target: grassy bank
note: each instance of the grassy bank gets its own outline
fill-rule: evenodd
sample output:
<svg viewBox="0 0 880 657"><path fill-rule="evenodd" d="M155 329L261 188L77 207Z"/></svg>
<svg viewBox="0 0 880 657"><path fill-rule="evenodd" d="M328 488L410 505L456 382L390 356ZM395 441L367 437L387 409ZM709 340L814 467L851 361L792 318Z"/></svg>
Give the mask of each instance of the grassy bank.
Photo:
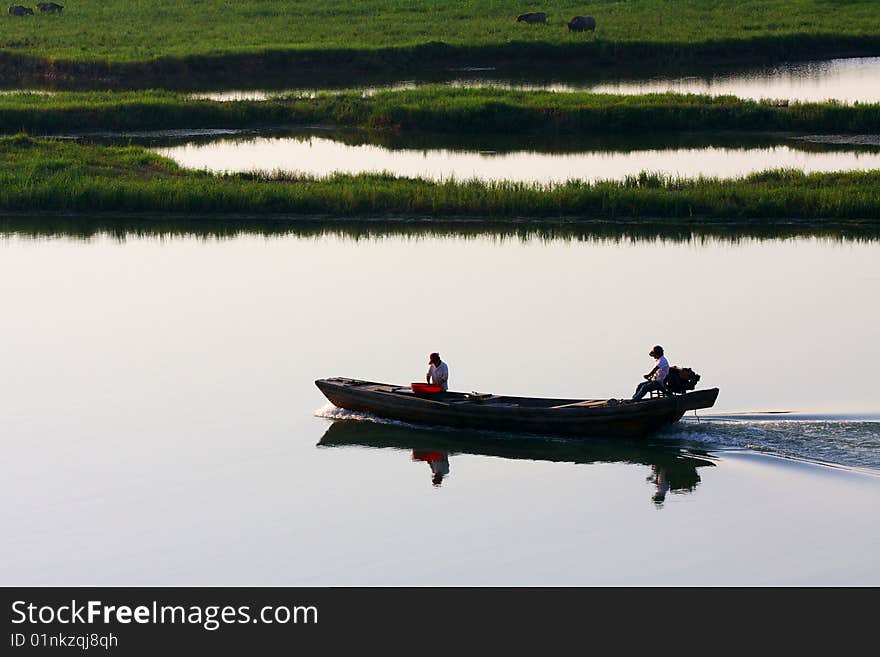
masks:
<svg viewBox="0 0 880 657"><path fill-rule="evenodd" d="M683 60L742 61L880 52L880 15L872 0L745 0L733 3L702 0L595 0L587 4L562 0L516 6L502 0L465 0L455 3L439 3L434 0L324 0L320 2L260 0L234 4L221 0L119 0L113 3L68 2L60 15L3 16L1 74L6 79L27 75L99 81L128 86L165 86L187 78L207 80L220 77L246 79L269 74L325 74L346 69L411 71L452 66L493 65L511 67L540 64L588 70L596 66ZM570 33L563 23L573 16L588 13L598 20L595 33ZM549 25L528 25L514 21L518 12L542 10L550 15Z"/></svg>
<svg viewBox="0 0 880 657"><path fill-rule="evenodd" d="M410 217L552 218L567 217L586 219L646 218L689 221L705 217L745 223L799 220L880 220L880 172L824 174L773 171L734 180L674 180L645 175L623 181L592 184L574 182L551 187L513 183L435 182L376 175L338 175L323 179L302 177L220 176L180 169L173 162L136 147L116 148L17 137L0 139L0 212L153 213L255 216L311 216L380 218L389 216Z"/></svg>
<svg viewBox="0 0 880 657"><path fill-rule="evenodd" d="M321 94L314 98L273 98L268 100L224 102L190 99L186 95L165 91L123 92L62 92L55 94L0 94L0 130L10 133L20 132L55 134L66 132L140 130L184 128L242 128L262 125L327 124L378 131L418 131L453 134L522 133L582 134L716 130L871 133L880 131L880 104L794 103L788 106L736 98L670 94L618 95L458 88L443 86L429 86L411 90L381 92L367 98L358 93Z"/></svg>

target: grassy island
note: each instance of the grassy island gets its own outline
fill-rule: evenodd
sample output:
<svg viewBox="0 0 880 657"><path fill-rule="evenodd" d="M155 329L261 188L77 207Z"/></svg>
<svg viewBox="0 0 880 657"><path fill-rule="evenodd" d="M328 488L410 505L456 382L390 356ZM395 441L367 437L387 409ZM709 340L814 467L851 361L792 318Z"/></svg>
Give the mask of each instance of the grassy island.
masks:
<svg viewBox="0 0 880 657"><path fill-rule="evenodd" d="M770 171L732 180L706 179L680 180L642 174L619 182L573 182L550 186L469 181L436 182L379 175L336 175L325 178L245 174L219 175L182 169L173 162L139 147L109 147L18 137L0 139L0 212L7 214L40 212L133 215L140 213L253 217L290 216L358 217L368 220L392 217L427 218L471 217L479 220L556 218L633 220L664 219L667 223L718 220L744 225L808 220L824 224L849 221L880 222L880 171L805 175L795 171Z"/></svg>
<svg viewBox="0 0 880 657"><path fill-rule="evenodd" d="M665 94L623 95L457 88L435 85L409 90L380 92L366 97L357 92L325 93L312 98L274 97L267 100L225 102L194 99L185 94L156 90L136 92L61 92L54 94L17 93L0 95L0 131L52 134L65 132L194 128L241 128L263 126L326 124L377 131L419 131L450 134L503 133L509 135L524 133L567 134L637 133L714 130L872 133L880 131L880 104L786 103L697 95Z"/></svg>

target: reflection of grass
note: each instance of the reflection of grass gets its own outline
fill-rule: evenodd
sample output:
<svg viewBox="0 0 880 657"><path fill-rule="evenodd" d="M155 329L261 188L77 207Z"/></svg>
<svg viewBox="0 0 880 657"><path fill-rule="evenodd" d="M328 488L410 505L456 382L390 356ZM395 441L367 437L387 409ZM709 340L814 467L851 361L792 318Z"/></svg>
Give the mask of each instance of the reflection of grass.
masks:
<svg viewBox="0 0 880 657"><path fill-rule="evenodd" d="M99 235L111 235L123 241L128 235L179 236L190 235L220 239L246 234L316 238L332 235L358 240L381 239L390 235L403 236L415 240L434 237L454 237L462 239L492 238L547 242L558 241L598 241L623 242L640 241L703 242L713 240L736 243L746 240L784 239L802 237L814 237L836 242L880 242L880 222L831 220L786 222L680 221L659 218L634 221L623 219L596 220L558 219L551 217L529 218L451 218L435 217L431 220L410 221L405 218L335 218L331 221L320 217L265 215L261 217L215 213L209 215L93 213L36 213L0 214L0 234L67 237L86 239Z"/></svg>
<svg viewBox="0 0 880 657"><path fill-rule="evenodd" d="M241 143L259 139L293 140L304 143L319 138L351 146L377 146L391 151L422 150L449 150L489 154L532 153L562 154L599 153L632 153L636 151L715 148L740 150L783 146L797 151L819 153L880 153L880 136L828 135L801 136L780 132L736 131L731 130L632 132L612 132L608 133L544 131L539 133L511 134L492 132L467 133L388 130L382 131L345 127L297 127L230 128L221 130L202 129L167 131L85 133L78 136L79 141L113 146L138 145L153 148Z"/></svg>
<svg viewBox="0 0 880 657"><path fill-rule="evenodd" d="M326 94L311 98L278 98L262 101L223 102L191 99L184 95L165 91L125 92L64 92L52 95L22 94L0 95L0 124L6 131L57 132L82 130L131 130L325 123L385 132L421 130L454 134L586 134L712 130L840 132L880 132L880 104L796 103L782 108L771 103L734 98L671 94L625 95L452 88L444 86L429 86L411 90L381 92L366 99L358 93Z"/></svg>
<svg viewBox="0 0 880 657"><path fill-rule="evenodd" d="M336 175L321 179L295 176L219 175L180 169L173 162L137 147L118 148L39 140L20 136L0 139L0 210L7 212L146 212L221 215L324 215L336 217L429 216L437 217L470 216L484 219L573 217L582 219L655 218L687 220L712 217L741 221L788 219L836 220L853 219L880 220L880 171L808 175L793 171L771 171L733 180L675 180L644 174L620 182L588 183L572 182L554 187L516 183L436 182L379 175Z"/></svg>
<svg viewBox="0 0 880 657"><path fill-rule="evenodd" d="M880 36L880 15L873 0L831 3L827 0L739 0L735 2L709 2L705 0L595 0L589 3L553 0L539 4L552 20L548 26L517 24L514 19L521 8L503 0L466 0L451 3L432 0L323 0L319 2L263 0L230 3L224 0L121 0L69 4L61 15L39 15L22 18L4 16L3 46L6 51L56 59L91 61L146 61L164 57L179 58L293 50L371 50L388 47L397 48L441 42L455 46L487 47L528 46L565 49L586 43L595 44L594 54L628 43L668 45L667 53L695 44L716 44L720 53L749 51L771 40L777 52L827 41ZM597 17L596 33L574 34L565 29L562 21L585 12ZM338 66L349 64L352 58L338 57Z"/></svg>

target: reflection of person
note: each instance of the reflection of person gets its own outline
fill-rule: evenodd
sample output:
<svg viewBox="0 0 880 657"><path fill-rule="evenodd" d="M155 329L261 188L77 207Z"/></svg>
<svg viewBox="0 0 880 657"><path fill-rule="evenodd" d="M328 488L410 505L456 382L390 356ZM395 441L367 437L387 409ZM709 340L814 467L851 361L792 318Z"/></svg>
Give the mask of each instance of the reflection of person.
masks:
<svg viewBox="0 0 880 657"><path fill-rule="evenodd" d="M656 345L648 354L656 359L655 367L648 374L644 375L646 381L638 385L632 399L635 400L640 400L649 392L656 390L665 391L663 384L669 372L669 365L664 353L662 346Z"/></svg>
<svg viewBox="0 0 880 657"><path fill-rule="evenodd" d="M449 472L449 463L447 455L444 453L442 459L430 462L430 466L433 474L432 479L432 485L439 487L441 484L443 479Z"/></svg>
<svg viewBox="0 0 880 657"><path fill-rule="evenodd" d="M444 477L449 474L449 466L448 453L444 451L435 451L413 450L412 459L427 462L432 472L432 484L436 487L440 486Z"/></svg>
<svg viewBox="0 0 880 657"><path fill-rule="evenodd" d="M677 493L690 492L694 490L700 482L701 478L697 471L698 467L715 465L709 461L686 456L683 456L651 464L652 474L647 477L647 481L655 485L655 491L651 498L658 509L662 507L669 492Z"/></svg>
<svg viewBox="0 0 880 657"><path fill-rule="evenodd" d="M447 391L448 387L448 369L447 364L441 361L439 353L435 352L430 354L429 359L430 364L426 376L427 383L441 386L442 391Z"/></svg>
<svg viewBox="0 0 880 657"><path fill-rule="evenodd" d="M671 486L666 469L657 465L651 465L653 474L648 477L648 481L652 481L656 486L656 491L651 498L658 507L662 506L666 496L669 491Z"/></svg>

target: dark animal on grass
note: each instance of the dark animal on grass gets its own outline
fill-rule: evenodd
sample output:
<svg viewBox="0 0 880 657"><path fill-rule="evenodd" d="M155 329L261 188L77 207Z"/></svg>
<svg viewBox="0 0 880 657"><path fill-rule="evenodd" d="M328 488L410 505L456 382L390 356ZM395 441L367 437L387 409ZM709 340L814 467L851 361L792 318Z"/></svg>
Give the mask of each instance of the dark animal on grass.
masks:
<svg viewBox="0 0 880 657"><path fill-rule="evenodd" d="M517 22L536 23L547 23L547 14L543 12L530 12L522 14L517 17Z"/></svg>
<svg viewBox="0 0 880 657"><path fill-rule="evenodd" d="M588 31L586 30L594 31L596 27L596 20L591 16L576 16L567 24L569 31Z"/></svg>
<svg viewBox="0 0 880 657"><path fill-rule="evenodd" d="M34 13L33 9L19 5L9 6L8 14L18 16L33 15Z"/></svg>
<svg viewBox="0 0 880 657"><path fill-rule="evenodd" d="M36 4L40 11L49 13L62 12L63 6L58 4L54 2L41 2Z"/></svg>

